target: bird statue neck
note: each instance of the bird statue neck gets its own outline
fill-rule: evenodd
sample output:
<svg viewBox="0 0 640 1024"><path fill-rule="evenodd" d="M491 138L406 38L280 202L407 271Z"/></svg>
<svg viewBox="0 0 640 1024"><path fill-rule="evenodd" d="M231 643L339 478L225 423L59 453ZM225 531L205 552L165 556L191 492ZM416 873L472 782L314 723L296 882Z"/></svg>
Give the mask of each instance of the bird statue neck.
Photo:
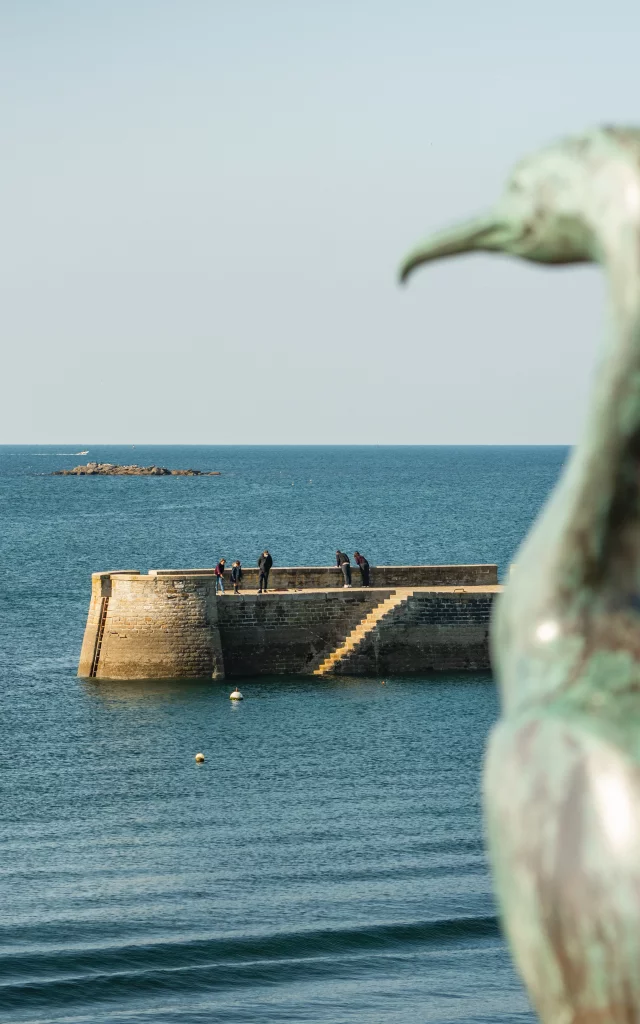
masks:
<svg viewBox="0 0 640 1024"><path fill-rule="evenodd" d="M610 586L640 589L640 230L635 217L629 217L629 193L613 210L611 202L599 211L602 223L593 225L609 281L612 324L609 343L597 375L584 437L573 455L563 490L566 494L564 515L558 519L556 598L561 607L574 606L577 595L598 590L603 597ZM635 182L635 192L640 207L640 184Z"/></svg>
<svg viewBox="0 0 640 1024"><path fill-rule="evenodd" d="M621 573L635 588L640 568L640 506L639 502L640 468L640 235L620 229L615 238L606 238L605 260L610 283L612 327L612 337L597 376L584 438L576 451L568 474L573 493L559 540L559 569L563 581L559 592L562 602L573 601L576 589L606 586L607 582L620 582Z"/></svg>
<svg viewBox="0 0 640 1024"><path fill-rule="evenodd" d="M640 175L622 160L613 166L611 181L603 173L589 217L596 257L608 274L611 312L610 337L596 379L584 434L545 510L516 558L517 569L499 605L492 642L494 663L498 666L506 704L527 704L568 691L583 674L591 651L615 653L632 647L622 687L640 682L640 642L630 641L631 634L640 636ZM612 672L600 675L599 688L614 677Z"/></svg>

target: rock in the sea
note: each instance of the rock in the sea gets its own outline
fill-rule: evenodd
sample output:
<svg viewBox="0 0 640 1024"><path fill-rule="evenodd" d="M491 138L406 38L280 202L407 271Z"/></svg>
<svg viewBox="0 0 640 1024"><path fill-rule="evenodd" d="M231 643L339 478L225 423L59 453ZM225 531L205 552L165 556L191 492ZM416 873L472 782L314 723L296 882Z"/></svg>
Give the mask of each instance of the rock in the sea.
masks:
<svg viewBox="0 0 640 1024"><path fill-rule="evenodd" d="M170 475L193 476L203 475L214 476L221 475L219 471L204 472L196 469L174 470L154 465L145 467L134 465L121 465L106 463L89 462L85 465L81 465L69 470L54 471L53 475L152 475L161 476Z"/></svg>

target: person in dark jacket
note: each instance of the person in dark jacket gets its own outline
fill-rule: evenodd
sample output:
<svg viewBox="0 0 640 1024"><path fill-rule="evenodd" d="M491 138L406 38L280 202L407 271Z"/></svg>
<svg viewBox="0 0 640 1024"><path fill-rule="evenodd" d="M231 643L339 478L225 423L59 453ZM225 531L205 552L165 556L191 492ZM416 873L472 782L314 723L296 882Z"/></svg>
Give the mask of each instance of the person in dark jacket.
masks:
<svg viewBox="0 0 640 1024"><path fill-rule="evenodd" d="M369 587L370 583L370 567L367 559L357 551L354 554L354 559L360 570L361 576L361 585L364 587Z"/></svg>
<svg viewBox="0 0 640 1024"><path fill-rule="evenodd" d="M222 557L216 566L214 571L215 575L215 588L216 596L220 591L223 595L225 591L224 584L224 575L226 560Z"/></svg>
<svg viewBox="0 0 640 1024"><path fill-rule="evenodd" d="M232 566L231 573L231 577L234 587L234 593L238 594L240 590L240 586L242 579L243 573L240 561L236 560Z"/></svg>
<svg viewBox="0 0 640 1024"><path fill-rule="evenodd" d="M343 587L351 587L351 566L349 558L346 554L338 549L336 552L336 563L342 572L344 580Z"/></svg>
<svg viewBox="0 0 640 1024"><path fill-rule="evenodd" d="M259 577L259 586L258 593L267 592L268 580L269 573L273 563L271 555L266 548L258 559Z"/></svg>

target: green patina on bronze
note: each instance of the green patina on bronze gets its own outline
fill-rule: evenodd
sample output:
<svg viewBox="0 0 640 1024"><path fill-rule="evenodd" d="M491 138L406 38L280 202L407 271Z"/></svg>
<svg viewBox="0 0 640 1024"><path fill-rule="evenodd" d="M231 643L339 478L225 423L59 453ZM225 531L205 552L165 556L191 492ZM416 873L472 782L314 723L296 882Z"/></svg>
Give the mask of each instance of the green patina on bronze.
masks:
<svg viewBox="0 0 640 1024"><path fill-rule="evenodd" d="M401 269L402 280L424 262L471 251L500 251L543 263L601 262L609 278L613 324L610 339L599 368L586 430L552 496L517 556L517 570L497 605L492 626L492 659L502 692L503 714L489 740L484 773L485 812L490 853L504 925L515 959L542 1020L591 1024L640 1021L640 129L605 128L558 143L519 164L502 199L489 215L434 237L409 255Z"/></svg>

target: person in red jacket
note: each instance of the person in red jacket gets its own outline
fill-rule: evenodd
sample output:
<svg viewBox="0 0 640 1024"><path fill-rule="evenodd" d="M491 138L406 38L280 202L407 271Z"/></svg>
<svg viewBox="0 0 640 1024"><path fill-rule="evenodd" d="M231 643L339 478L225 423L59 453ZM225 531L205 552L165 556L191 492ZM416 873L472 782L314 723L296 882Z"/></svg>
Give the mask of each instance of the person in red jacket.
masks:
<svg viewBox="0 0 640 1024"><path fill-rule="evenodd" d="M225 559L221 558L216 566L214 571L215 575L215 590L216 594L225 592L224 583Z"/></svg>
<svg viewBox="0 0 640 1024"><path fill-rule="evenodd" d="M361 576L361 585L364 587L369 587L370 583L370 567L367 559L357 551L354 554L354 559L360 570Z"/></svg>

